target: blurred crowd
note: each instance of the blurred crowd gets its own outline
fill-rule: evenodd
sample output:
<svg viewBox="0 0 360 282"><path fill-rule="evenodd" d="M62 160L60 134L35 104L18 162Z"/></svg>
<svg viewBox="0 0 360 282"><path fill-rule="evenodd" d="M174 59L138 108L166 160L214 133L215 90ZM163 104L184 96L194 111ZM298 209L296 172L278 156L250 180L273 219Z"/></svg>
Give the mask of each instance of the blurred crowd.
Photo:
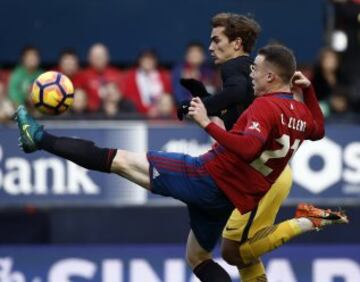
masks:
<svg viewBox="0 0 360 282"><path fill-rule="evenodd" d="M214 93L219 87L216 71L207 64L206 51L200 43L188 43L182 62L175 66L173 70L164 68L159 65L159 58L154 50L144 50L139 54L135 64L126 69L117 68L112 63L108 49L104 44L96 43L89 48L86 67L82 68L77 53L70 49L63 50L59 56L58 65L50 69L60 71L72 80L75 90L74 104L66 114L61 117L66 118L144 118L169 119L176 118L176 105L181 103L185 99L189 98L190 94L181 87L178 82L181 77L193 78L203 81L210 93ZM27 46L22 51L19 65L12 70L0 70L0 120L5 121L9 119L18 105L25 104L31 109L30 93L33 80L45 70L41 68L41 54L35 47Z"/></svg>
<svg viewBox="0 0 360 282"><path fill-rule="evenodd" d="M103 44L97 43L89 47L86 66L82 67L77 53L71 49L63 50L59 56L58 63L55 67L45 70L54 70L62 72L72 80L75 88L75 96L74 103L70 110L61 116L62 118L77 119L94 118L107 119L129 118L176 119L176 106L192 96L179 84L180 78L194 78L202 81L210 94L215 94L221 87L219 73L208 63L206 49L200 43L189 43L185 51L182 61L170 68L161 67L155 50L144 50L139 54L135 64L125 69L118 68L112 64L108 48ZM352 118L360 108L360 98L355 88L343 72L339 54L328 48L320 51L317 62L303 70L312 81L321 104L324 114L328 118ZM29 99L32 84L36 77L45 71L41 66L41 55L38 49L32 46L27 46L22 51L18 65L13 69L0 69L0 122L10 121L16 107L21 104L26 104L31 109L32 105ZM32 111L36 115L41 115L35 111Z"/></svg>

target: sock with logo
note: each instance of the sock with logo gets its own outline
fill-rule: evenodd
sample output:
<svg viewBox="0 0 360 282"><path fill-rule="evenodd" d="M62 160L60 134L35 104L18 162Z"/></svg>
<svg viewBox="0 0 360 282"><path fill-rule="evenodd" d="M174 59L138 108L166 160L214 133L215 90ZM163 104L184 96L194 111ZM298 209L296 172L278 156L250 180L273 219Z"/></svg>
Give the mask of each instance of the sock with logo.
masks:
<svg viewBox="0 0 360 282"><path fill-rule="evenodd" d="M193 273L199 278L201 282L230 282L232 281L228 273L218 264L214 261L210 259L204 261L194 268Z"/></svg>
<svg viewBox="0 0 360 282"><path fill-rule="evenodd" d="M240 254L242 258L244 263L248 264L260 257L264 254L269 252L277 248L293 238L304 232L305 232L299 225L297 219L292 219L283 222L279 224L266 227L260 230L253 236L245 242L240 246Z"/></svg>
<svg viewBox="0 0 360 282"><path fill-rule="evenodd" d="M115 156L117 151L116 149L100 148L96 146L93 142L85 140L75 138L61 137L57 137L50 134L44 131L43 135L39 143L39 147L44 150L53 154L61 157L71 161L83 167L88 169L95 170L103 172L110 172L111 164Z"/></svg>
<svg viewBox="0 0 360 282"><path fill-rule="evenodd" d="M252 264L241 269L239 269L240 277L240 281L243 282L266 282L268 281L263 263L262 263L260 259L257 263L253 264Z"/></svg>

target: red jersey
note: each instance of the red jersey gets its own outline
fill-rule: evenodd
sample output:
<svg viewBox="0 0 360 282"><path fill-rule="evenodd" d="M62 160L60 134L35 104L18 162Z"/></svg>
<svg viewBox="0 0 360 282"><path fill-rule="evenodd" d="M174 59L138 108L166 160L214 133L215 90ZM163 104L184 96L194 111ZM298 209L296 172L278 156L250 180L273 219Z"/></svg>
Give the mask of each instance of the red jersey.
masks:
<svg viewBox="0 0 360 282"><path fill-rule="evenodd" d="M108 67L101 72L101 73L90 67L79 73L79 83L78 87L83 89L86 93L88 98L88 111L98 111L101 106L101 99L100 90L102 86L108 83L116 83L118 86L120 91L122 91L122 79L121 72L117 69L112 67Z"/></svg>
<svg viewBox="0 0 360 282"><path fill-rule="evenodd" d="M134 103L136 108L139 113L148 114L149 110L152 105L145 104L142 99L140 89L136 78L137 74L137 69L135 68L128 71L126 77L124 81L124 95L128 98ZM161 69L158 70L159 81L162 87L161 92L164 94L168 94L172 93L172 89L170 76L168 71Z"/></svg>
<svg viewBox="0 0 360 282"><path fill-rule="evenodd" d="M294 100L291 93L270 93L257 98L239 118L231 130L227 132L213 123L209 124L205 129L217 142L209 152L201 156L206 168L218 186L241 212L245 213L255 208L260 200L279 176L294 153L305 139L316 140L321 139L324 134L324 123L322 114L311 86L304 94L304 103Z"/></svg>

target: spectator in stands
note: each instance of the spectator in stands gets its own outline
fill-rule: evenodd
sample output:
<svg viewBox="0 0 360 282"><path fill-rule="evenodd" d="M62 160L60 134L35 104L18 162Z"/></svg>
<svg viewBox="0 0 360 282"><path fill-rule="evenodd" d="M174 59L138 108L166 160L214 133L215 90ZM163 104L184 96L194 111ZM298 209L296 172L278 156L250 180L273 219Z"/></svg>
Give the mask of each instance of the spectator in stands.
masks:
<svg viewBox="0 0 360 282"><path fill-rule="evenodd" d="M198 43L189 43L186 49L184 61L176 66L173 70L172 75L172 82L173 84L175 101L178 106L182 101L191 99L192 97L190 93L183 87L179 83L180 78L193 78L202 81L205 86L210 94L214 94L216 90L217 86L215 71L206 63L206 58L205 49L202 44Z"/></svg>
<svg viewBox="0 0 360 282"><path fill-rule="evenodd" d="M342 73L340 69L340 63L339 58L336 52L329 48L323 48L320 52L318 61L314 68L314 72L312 82L318 97L320 104L325 116L328 116L330 113L330 107L329 102L330 96L334 89L336 87L340 85L347 85L348 83L345 77Z"/></svg>
<svg viewBox="0 0 360 282"><path fill-rule="evenodd" d="M352 82L349 93L350 93L349 98L349 104L351 105L351 109L354 113L359 114L360 112L360 77L353 77L352 80Z"/></svg>
<svg viewBox="0 0 360 282"><path fill-rule="evenodd" d="M0 80L0 123L2 123L11 120L12 117L15 112L15 109L13 105L7 97L6 88L4 81Z"/></svg>
<svg viewBox="0 0 360 282"><path fill-rule="evenodd" d="M16 67L11 74L9 83L8 88L8 94L11 101L17 106L25 103L28 101L30 92L33 81L43 72L39 67L40 63L40 54L38 49L32 46L27 46L22 50L21 55L21 61L20 65Z"/></svg>
<svg viewBox="0 0 360 282"><path fill-rule="evenodd" d="M82 89L80 88L76 88L74 94L74 101L72 107L71 105L70 112L72 117L77 117L81 118L86 116L83 115L87 113L88 103L87 96L86 92Z"/></svg>
<svg viewBox="0 0 360 282"><path fill-rule="evenodd" d="M169 95L162 95L156 102L156 106L152 108L149 112L148 116L151 118L164 119L175 119L176 115L174 109L174 103L173 98Z"/></svg>
<svg viewBox="0 0 360 282"><path fill-rule="evenodd" d="M107 117L111 118L116 117L123 116L123 114L132 113L136 113L136 109L133 103L129 100L124 97L122 93L119 89L117 84L112 82L105 85L102 89L101 95L102 101L102 113Z"/></svg>
<svg viewBox="0 0 360 282"><path fill-rule="evenodd" d="M332 117L342 117L348 113L349 113L349 89L345 87L341 86L336 86L333 90L330 97L329 102L331 114Z"/></svg>
<svg viewBox="0 0 360 282"><path fill-rule="evenodd" d="M9 79L10 77L10 71L6 69L1 69L0 67L0 83L4 85L2 86L5 87L5 92L7 92Z"/></svg>
<svg viewBox="0 0 360 282"><path fill-rule="evenodd" d="M57 70L69 77L73 84L75 88L75 89L80 87L80 83L79 72L80 71L79 58L75 50L71 49L65 49L63 50L62 50L59 57Z"/></svg>
<svg viewBox="0 0 360 282"><path fill-rule="evenodd" d="M100 110L101 106L101 96L100 98L101 88L105 85L110 82L116 83L122 89L122 81L121 72L117 69L110 66L110 59L109 52L106 46L100 43L95 43L97 44L92 45L89 51L88 58L89 67L79 73L79 77L80 83L79 87L83 89L86 93L88 97L88 110L91 112L96 112Z"/></svg>
<svg viewBox="0 0 360 282"><path fill-rule="evenodd" d="M125 82L124 95L133 101L138 112L147 116L156 117L159 113L158 102L163 96L168 95L172 92L170 75L168 71L163 69L158 66L158 58L156 54L153 50L146 50L141 52L138 58L136 67L129 70L127 74ZM173 111L174 108L173 103L169 103L167 111Z"/></svg>

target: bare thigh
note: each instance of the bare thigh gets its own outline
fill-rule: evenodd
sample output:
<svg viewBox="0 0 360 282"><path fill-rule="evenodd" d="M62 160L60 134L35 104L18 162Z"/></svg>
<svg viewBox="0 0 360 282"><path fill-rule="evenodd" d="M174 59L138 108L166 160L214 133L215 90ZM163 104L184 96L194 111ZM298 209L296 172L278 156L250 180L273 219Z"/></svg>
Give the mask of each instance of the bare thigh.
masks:
<svg viewBox="0 0 360 282"><path fill-rule="evenodd" d="M111 165L111 172L119 175L139 185L148 190L150 189L149 167L149 163L145 153L136 153L123 150L117 150L116 155Z"/></svg>

